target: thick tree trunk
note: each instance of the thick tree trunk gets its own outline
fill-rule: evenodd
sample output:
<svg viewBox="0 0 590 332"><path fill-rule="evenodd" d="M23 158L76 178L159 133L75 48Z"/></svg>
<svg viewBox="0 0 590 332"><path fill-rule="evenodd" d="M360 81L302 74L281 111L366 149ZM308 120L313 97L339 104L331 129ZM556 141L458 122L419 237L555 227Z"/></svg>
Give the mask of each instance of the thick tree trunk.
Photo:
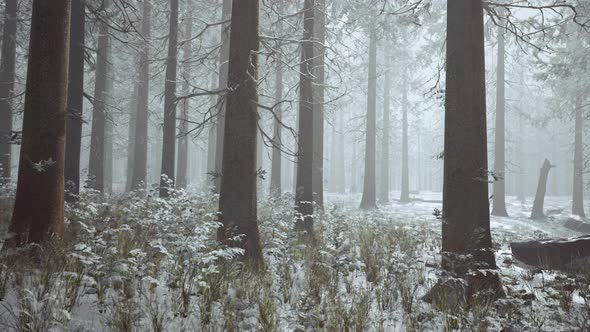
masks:
<svg viewBox="0 0 590 332"><path fill-rule="evenodd" d="M151 6L150 1L144 0L141 33L144 39L141 50L139 64L139 78L137 88L138 92L137 97L136 122L136 130L134 148L134 159L131 186L132 191L147 187L147 156L148 148L147 144L148 134L148 121L149 113L148 109L149 97L149 41L151 29L150 23L151 11Z"/></svg>
<svg viewBox="0 0 590 332"><path fill-rule="evenodd" d="M281 172L282 160L281 149L282 143L281 134L282 124L281 126L282 118L282 106L280 103L283 97L283 70L281 52L279 48L277 55L277 61L275 77L275 104L277 105L274 111L275 113L273 136L273 143L271 172L270 194L272 198L274 194L282 194L281 181ZM277 31L282 31L279 27Z"/></svg>
<svg viewBox="0 0 590 332"><path fill-rule="evenodd" d="M189 99L184 99L182 103L182 113L180 123L180 128L178 144L177 187L180 188L186 188L188 184L188 135L189 103ZM187 17L185 24L185 34L184 38L187 42L185 43L183 53L184 58L183 69L183 83L182 87L184 96L189 94L189 80L191 73L191 66L190 61L192 54L192 43L189 41L192 36L192 17L193 13L192 6L189 1L187 4Z"/></svg>
<svg viewBox="0 0 590 332"><path fill-rule="evenodd" d="M572 205L572 214L585 218L584 204L583 199L583 191L584 183L583 174L584 170L583 151L583 110L579 100L576 104L575 117L575 131L574 154L573 190Z"/></svg>
<svg viewBox="0 0 590 332"><path fill-rule="evenodd" d="M227 104L225 118L222 177L219 204L221 226L218 231L218 240L226 242L238 235L244 235L239 241L229 243L244 248L244 259L258 267L262 267L263 259L257 220L257 198L256 145L258 128L257 95L257 75L259 43L258 36L259 12L258 0L234 0L231 25L230 53L228 68L228 85Z"/></svg>
<svg viewBox="0 0 590 332"><path fill-rule="evenodd" d="M110 43L109 28L106 23L99 23L99 33L97 45L97 59L95 75L95 85L93 106L93 115L91 133L91 140L88 173L88 187L101 192L105 189L104 169L105 157L105 137L107 116L106 112L108 83L108 75L110 50L111 46ZM104 6L109 6L109 0L106 0Z"/></svg>
<svg viewBox="0 0 590 332"><path fill-rule="evenodd" d="M227 104L227 100L226 95L221 95L218 104L218 110L216 126L216 133L215 168L213 179L214 188L216 193L220 192L222 169L222 162L224 142L224 131L225 111ZM219 62L219 66L218 89L226 89L228 85L228 64L230 53L230 43L231 25L229 22L222 25L221 38L221 48ZM222 20L227 21L231 19L232 13L232 0L223 0L222 9Z"/></svg>
<svg viewBox="0 0 590 332"><path fill-rule="evenodd" d="M64 231L64 170L68 73L70 13L71 0L56 0L50 1L34 0L32 14L23 124L23 137L20 156L16 197L10 232L17 234L14 238L6 242L5 246L12 246L35 242L40 243L52 239L61 239Z"/></svg>
<svg viewBox="0 0 590 332"><path fill-rule="evenodd" d="M410 201L409 184L409 163L408 140L408 102L407 98L408 88L408 81L407 72L405 69L403 75L404 79L402 97L402 150L401 185L401 191L400 202L406 203Z"/></svg>
<svg viewBox="0 0 590 332"><path fill-rule="evenodd" d="M2 39L2 43L0 65L0 183L4 181L9 182L11 177L11 150L12 120L13 116L12 103L14 95L15 66L16 52L17 14L17 0L5 0L4 25Z"/></svg>
<svg viewBox="0 0 590 332"><path fill-rule="evenodd" d="M381 173L379 198L382 203L389 203L389 170L390 148L390 103L391 95L390 97L391 83L391 74L389 70L385 75L384 97L383 110L383 135L382 140ZM387 65L392 64L388 61Z"/></svg>
<svg viewBox="0 0 590 332"><path fill-rule="evenodd" d="M296 229L300 231L306 231L311 237L313 234L313 214L314 210L313 203L313 170L314 122L313 110L314 104L313 85L313 70L314 48L312 41L315 21L314 14L315 0L305 0L303 9L304 15L303 37L301 55L300 82L299 87L300 99L299 103L298 148L296 182L296 212L297 216Z"/></svg>
<svg viewBox="0 0 590 332"><path fill-rule="evenodd" d="M168 53L166 67L166 73L164 103L164 114L162 148L160 190L160 197L169 197L170 191L175 186L176 132L176 90L177 68L178 40L178 9L179 5L178 0L170 0L170 22L168 42Z"/></svg>
<svg viewBox="0 0 590 332"><path fill-rule="evenodd" d="M324 122L325 64L325 60L326 24L325 12L326 12L325 0L315 0L314 17L314 54L315 58L313 71L315 79L313 83L314 103L313 115L314 119L313 124L314 128L313 159L313 177L312 182L314 196L314 200L318 208L323 208L324 202L324 189L323 185L324 177L323 173L324 163Z"/></svg>
<svg viewBox="0 0 590 332"><path fill-rule="evenodd" d="M505 169L505 48L504 27L498 27L497 79L496 98L495 140L494 157L494 174L495 180L493 184L493 206L492 215L507 217L505 198L505 186L506 182L505 177L506 174Z"/></svg>
<svg viewBox="0 0 590 332"><path fill-rule="evenodd" d="M553 167L547 158L545 160L540 170L540 175L536 193L533 206L531 215L531 219L541 219L545 217L544 210L543 205L544 207L544 200L545 198L548 174L550 170Z"/></svg>
<svg viewBox="0 0 590 332"><path fill-rule="evenodd" d="M486 122L483 11L481 0L456 0L447 2L448 15L447 26L447 61L445 115L444 170L442 240L443 267L452 270L456 261L452 259L454 255L473 255L474 264L486 265L490 268L496 267L491 238L489 212L487 171L488 167L487 156L487 135Z"/></svg>
<svg viewBox="0 0 590 332"><path fill-rule="evenodd" d="M369 63L368 86L367 116L366 121L365 161L365 167L363 192L360 209L372 209L376 208L376 157L376 86L377 74L376 70L377 52L377 33L374 24L371 24L369 34Z"/></svg>

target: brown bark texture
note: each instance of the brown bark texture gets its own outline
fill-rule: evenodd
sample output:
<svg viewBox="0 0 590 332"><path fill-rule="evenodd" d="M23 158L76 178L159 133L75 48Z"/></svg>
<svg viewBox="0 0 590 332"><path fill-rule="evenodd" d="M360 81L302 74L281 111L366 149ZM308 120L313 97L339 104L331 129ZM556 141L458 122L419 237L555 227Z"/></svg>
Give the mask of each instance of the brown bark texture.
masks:
<svg viewBox="0 0 590 332"><path fill-rule="evenodd" d="M16 58L17 9L17 0L5 0L4 22L0 63L0 169L0 182L6 181L10 181L11 175L11 151L13 111L12 106L12 101L14 97L15 64Z"/></svg>
<svg viewBox="0 0 590 332"><path fill-rule="evenodd" d="M230 50L228 68L228 87L227 104L224 124L223 159L222 170L224 175L221 179L221 188L219 200L220 221L222 225L218 231L218 240L230 245L244 248L244 259L255 266L262 267L263 259L257 220L257 171L256 157L258 122L257 101L258 101L256 80L258 64L257 53L259 49L258 29L259 23L259 0L234 0L231 22ZM241 236L240 240L235 240L235 236Z"/></svg>
<svg viewBox="0 0 590 332"><path fill-rule="evenodd" d="M144 40L141 47L139 63L139 76L137 90L137 104L135 120L136 122L135 128L134 157L131 187L132 191L147 187L147 156L148 122L149 112L148 108L149 88L149 41L151 30L151 6L150 1L144 0L141 33Z"/></svg>
<svg viewBox="0 0 590 332"><path fill-rule="evenodd" d="M170 0L170 14L168 44L168 51L166 67L164 101L164 114L162 148L160 180L160 197L168 197L172 188L174 188L175 182L176 142L176 90L177 68L178 42L178 15L179 4L178 0Z"/></svg>
<svg viewBox="0 0 590 332"><path fill-rule="evenodd" d="M444 153L443 213L442 236L443 267L449 270L455 269L456 256L470 256L472 260L470 267L496 267L491 238L489 210L487 168L488 170L485 88L484 34L483 29L483 8L481 0L456 0L447 2L447 54Z"/></svg>
<svg viewBox="0 0 590 332"><path fill-rule="evenodd" d="M314 17L315 0L305 0L303 10L304 14L303 37L302 42L299 91L300 95L299 108L298 141L298 148L296 182L296 230L307 232L311 237L313 234L313 214L314 210L313 201L313 166L314 124L313 107L314 103L313 88L313 67L314 49L313 45Z"/></svg>
<svg viewBox="0 0 590 332"><path fill-rule="evenodd" d="M68 73L70 15L71 2L67 0L57 0L49 1L35 0L33 4L29 50L23 124L23 137L20 155L16 196L10 231L16 235L6 242L7 246L21 245L33 242L38 243L53 239L62 239L64 228L64 170Z"/></svg>

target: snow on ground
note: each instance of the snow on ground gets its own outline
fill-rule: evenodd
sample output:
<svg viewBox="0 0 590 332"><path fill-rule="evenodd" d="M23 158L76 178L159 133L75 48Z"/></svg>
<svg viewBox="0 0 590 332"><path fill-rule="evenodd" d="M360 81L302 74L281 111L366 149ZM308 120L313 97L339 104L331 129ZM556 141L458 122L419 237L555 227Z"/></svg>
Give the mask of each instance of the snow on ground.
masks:
<svg viewBox="0 0 590 332"><path fill-rule="evenodd" d="M566 197L547 197L545 207L550 213L545 221L530 221L531 200L523 205L513 197L507 197L508 218L490 217L497 262L508 297L490 305L478 304L467 310L450 305L441 307L425 303L421 299L442 274L440 267L440 221L432 213L442 207L440 192L414 193L412 202L401 205L398 192L391 192L392 202L370 212L358 210L361 194L326 194L326 211L317 221L318 245L311 246L301 242L292 230L292 196L260 202L259 216L267 269L262 275L241 269L231 259L237 253L215 243L215 199L201 195L180 196L170 200L133 197L98 198L92 195L84 196L80 208L67 210L69 239L65 249L65 261L46 254L40 268L27 269L25 263L2 256L0 267L0 329L10 331L225 331L498 331L589 331L590 306L588 302L590 275L569 275L554 271L541 271L513 261L508 242L551 237L567 237L581 235L562 226L569 217L570 200Z"/></svg>

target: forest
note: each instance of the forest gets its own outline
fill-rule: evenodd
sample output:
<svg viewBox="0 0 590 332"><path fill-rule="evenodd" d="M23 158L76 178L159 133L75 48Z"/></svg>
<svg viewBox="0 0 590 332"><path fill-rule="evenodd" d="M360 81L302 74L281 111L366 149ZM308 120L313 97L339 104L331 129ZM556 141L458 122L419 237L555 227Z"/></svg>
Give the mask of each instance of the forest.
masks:
<svg viewBox="0 0 590 332"><path fill-rule="evenodd" d="M0 9L0 331L294 331L590 331L590 218L584 213L590 206L589 148L590 108L590 0L3 0Z"/></svg>

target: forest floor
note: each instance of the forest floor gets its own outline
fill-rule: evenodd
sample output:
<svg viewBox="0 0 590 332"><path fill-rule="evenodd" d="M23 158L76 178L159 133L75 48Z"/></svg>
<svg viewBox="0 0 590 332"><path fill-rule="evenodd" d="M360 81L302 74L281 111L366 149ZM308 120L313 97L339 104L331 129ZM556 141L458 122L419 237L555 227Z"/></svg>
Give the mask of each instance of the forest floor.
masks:
<svg viewBox="0 0 590 332"><path fill-rule="evenodd" d="M447 303L428 304L421 299L440 277L440 221L432 213L442 207L440 192L414 194L416 199L406 205L395 201L370 212L357 210L361 195L327 195L325 212L316 218L317 245L306 245L292 230L292 196L262 201L258 210L267 269L262 273L251 271L232 260L239 252L215 243L215 199L209 195L181 193L169 200L133 195L108 198L84 193L77 208L67 207L67 231L64 243L47 249L32 263L19 254L4 253L0 265L0 330L15 331L392 331L581 331L590 329L590 270L573 274L540 270L520 264L512 259L509 246L511 241L580 235L562 226L571 216L567 213L570 202L567 197L547 197L545 207L551 213L545 221L529 220L530 202L522 204L511 197L507 199L509 218L492 217L492 230L497 262L508 297L492 303L475 303L467 310L449 298ZM0 216L6 226L11 192L6 190L0 196Z"/></svg>

